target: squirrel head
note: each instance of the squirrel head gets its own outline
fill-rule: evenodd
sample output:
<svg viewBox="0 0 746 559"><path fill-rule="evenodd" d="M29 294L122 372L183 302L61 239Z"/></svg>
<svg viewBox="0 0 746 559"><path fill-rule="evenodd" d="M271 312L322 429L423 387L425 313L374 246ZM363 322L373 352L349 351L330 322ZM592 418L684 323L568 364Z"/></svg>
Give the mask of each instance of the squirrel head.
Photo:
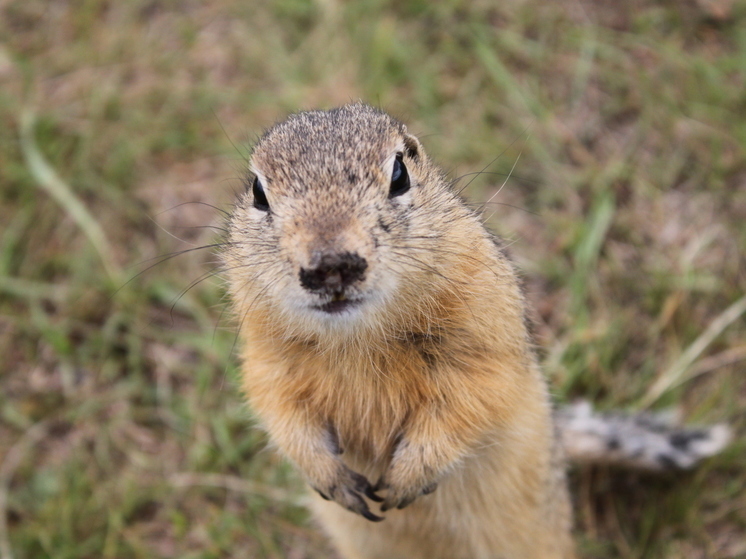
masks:
<svg viewBox="0 0 746 559"><path fill-rule="evenodd" d="M291 335L354 332L362 328L388 327L406 313L413 298L431 297L428 287L447 276L445 255L449 228L459 216L476 219L453 192L440 171L429 162L419 141L399 121L368 105L357 103L331 110L296 113L267 131L252 150L247 188L229 220L229 243L224 256L231 292L240 314L261 309Z"/></svg>

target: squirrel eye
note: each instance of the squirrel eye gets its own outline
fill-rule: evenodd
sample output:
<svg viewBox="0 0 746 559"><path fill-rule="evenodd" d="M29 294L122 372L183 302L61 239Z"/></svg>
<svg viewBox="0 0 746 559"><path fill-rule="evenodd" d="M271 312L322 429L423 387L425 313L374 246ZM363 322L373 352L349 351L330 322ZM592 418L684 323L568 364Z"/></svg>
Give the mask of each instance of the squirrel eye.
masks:
<svg viewBox="0 0 746 559"><path fill-rule="evenodd" d="M269 211L269 205L265 194L261 184L258 178L259 177L255 177L252 187L252 193L254 198L253 203L254 207L262 211Z"/></svg>
<svg viewBox="0 0 746 559"><path fill-rule="evenodd" d="M398 153L395 160L392 175L389 196L391 198L402 195L410 189L410 178L403 160L402 154Z"/></svg>

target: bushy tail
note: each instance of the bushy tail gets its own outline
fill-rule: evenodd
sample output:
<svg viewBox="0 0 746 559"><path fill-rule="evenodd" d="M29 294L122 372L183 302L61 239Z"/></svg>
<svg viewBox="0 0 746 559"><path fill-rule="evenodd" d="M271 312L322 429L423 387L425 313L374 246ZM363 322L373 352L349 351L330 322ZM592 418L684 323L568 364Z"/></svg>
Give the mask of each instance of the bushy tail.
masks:
<svg viewBox="0 0 746 559"><path fill-rule="evenodd" d="M668 412L631 414L595 412L589 402L582 401L556 411L556 419L562 444L570 461L581 463L603 463L648 470L683 469L691 468L704 458L717 454L728 444L731 438L731 431L725 424L719 424L707 427L678 427L676 414Z"/></svg>

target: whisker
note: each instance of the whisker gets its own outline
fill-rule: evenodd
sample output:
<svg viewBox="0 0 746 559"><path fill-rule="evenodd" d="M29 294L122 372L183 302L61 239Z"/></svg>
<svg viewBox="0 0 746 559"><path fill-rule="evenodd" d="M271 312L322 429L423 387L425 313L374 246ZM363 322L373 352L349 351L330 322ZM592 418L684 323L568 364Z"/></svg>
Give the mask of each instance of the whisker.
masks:
<svg viewBox="0 0 746 559"><path fill-rule="evenodd" d="M514 145L518 140L533 124L531 121L521 133L492 160L480 171L463 187L457 192L460 195L480 174L484 172L492 165L501 157L506 153L508 149Z"/></svg>
<svg viewBox="0 0 746 559"><path fill-rule="evenodd" d="M184 226L174 225L173 228L178 229L210 229L220 231L227 234L230 231L226 228L212 225Z"/></svg>
<svg viewBox="0 0 746 559"><path fill-rule="evenodd" d="M209 203L201 201L191 201L187 202L184 202L162 211L155 214L156 217L163 214L174 210L186 205L191 204L203 205L213 209L221 213L226 217L231 217L231 213L227 211Z"/></svg>
<svg viewBox="0 0 746 559"><path fill-rule="evenodd" d="M492 175L504 177L508 176L510 174L496 171L476 171L465 173L453 179L448 183L450 187L454 187L459 182L466 177L484 175ZM525 183L539 186L544 185L542 181L515 174L512 174L512 178Z"/></svg>
<svg viewBox="0 0 746 559"><path fill-rule="evenodd" d="M147 259L133 266L136 266L156 259L160 259L158 261L150 265L130 278L114 291L108 300L111 300L123 289L133 281L153 268L183 254L189 253L194 251L230 245L234 243L216 243L212 244L195 247L176 252L158 256L150 259Z"/></svg>
<svg viewBox="0 0 746 559"><path fill-rule="evenodd" d="M203 281L222 272L222 264L203 274L195 280L194 280L184 289L177 295L170 308L170 319L171 317L172 327L175 323L173 314L176 306L180 299L194 287Z"/></svg>
<svg viewBox="0 0 746 559"><path fill-rule="evenodd" d="M492 201L487 202L482 202L466 203L465 205L469 207L475 211L480 212L484 210L484 206L489 205L496 205L503 206L519 210L524 212L538 217L542 217L541 214L534 212L522 207L502 202Z"/></svg>
<svg viewBox="0 0 746 559"><path fill-rule="evenodd" d="M241 151L236 145L228 134L218 116L214 110L212 110L213 115L218 123L225 136L233 147L238 155L244 162L245 164L249 165L249 160L247 156L243 153Z"/></svg>

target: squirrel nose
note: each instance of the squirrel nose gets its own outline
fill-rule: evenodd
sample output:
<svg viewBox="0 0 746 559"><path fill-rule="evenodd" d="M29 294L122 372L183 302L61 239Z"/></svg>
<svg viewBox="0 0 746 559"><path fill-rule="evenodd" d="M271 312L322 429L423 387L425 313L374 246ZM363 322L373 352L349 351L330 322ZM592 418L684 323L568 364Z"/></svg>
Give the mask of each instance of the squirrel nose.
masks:
<svg viewBox="0 0 746 559"><path fill-rule="evenodd" d="M368 265L365 259L356 253L345 252L334 254L324 254L314 260L310 268L300 268L300 282L303 287L311 292L332 293L340 293L354 283L363 279Z"/></svg>

